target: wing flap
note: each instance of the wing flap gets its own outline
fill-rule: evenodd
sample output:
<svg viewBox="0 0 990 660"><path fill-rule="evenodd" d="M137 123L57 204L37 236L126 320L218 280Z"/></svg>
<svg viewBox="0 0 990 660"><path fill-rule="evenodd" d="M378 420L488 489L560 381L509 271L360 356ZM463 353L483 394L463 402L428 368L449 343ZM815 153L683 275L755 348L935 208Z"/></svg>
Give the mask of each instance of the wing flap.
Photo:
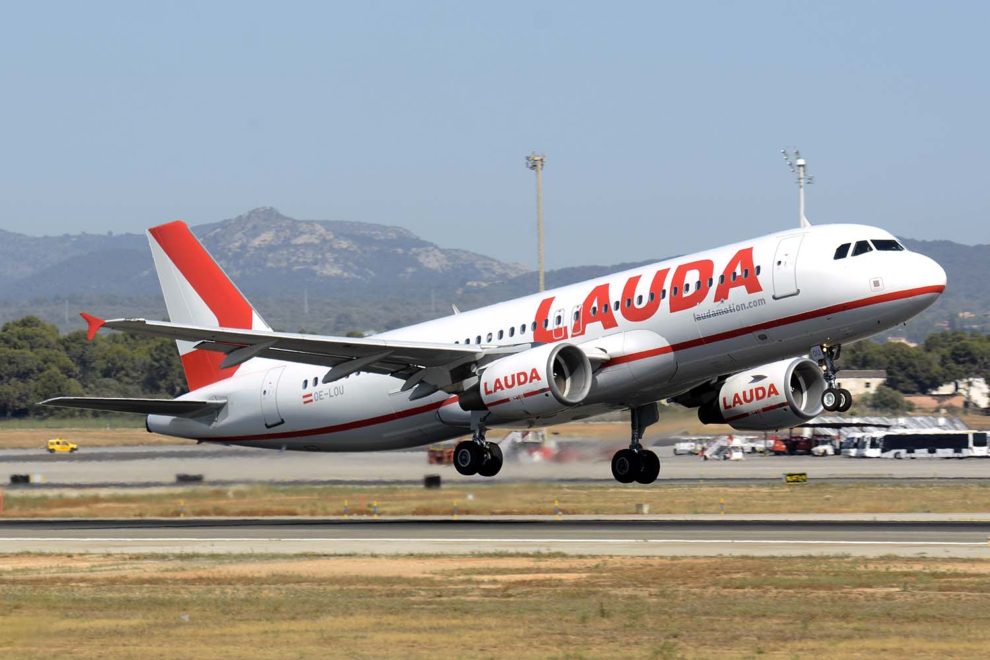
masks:
<svg viewBox="0 0 990 660"><path fill-rule="evenodd" d="M131 398L83 397L58 397L43 401L40 405L149 415L153 414L180 417L195 417L214 412L226 405L226 400L198 400L180 399L176 400Z"/></svg>

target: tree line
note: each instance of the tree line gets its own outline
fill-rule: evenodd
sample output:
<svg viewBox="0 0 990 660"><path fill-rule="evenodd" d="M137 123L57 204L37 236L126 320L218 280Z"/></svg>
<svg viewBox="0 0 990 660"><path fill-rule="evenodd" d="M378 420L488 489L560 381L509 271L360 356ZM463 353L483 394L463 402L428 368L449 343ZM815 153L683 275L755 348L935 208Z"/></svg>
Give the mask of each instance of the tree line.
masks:
<svg viewBox="0 0 990 660"><path fill-rule="evenodd" d="M0 330L0 417L93 415L98 413L40 407L36 402L56 396L174 397L186 391L186 384L174 342L168 339L141 337L118 333L100 333L89 343L82 329L61 336L56 326L31 316L5 323ZM875 395L877 407L898 408L897 394L925 393L946 382L969 377L990 378L990 334L945 331L929 335L925 342L917 346L894 342L880 344L866 341L844 347L839 363L841 369L884 369L887 373L886 388Z"/></svg>

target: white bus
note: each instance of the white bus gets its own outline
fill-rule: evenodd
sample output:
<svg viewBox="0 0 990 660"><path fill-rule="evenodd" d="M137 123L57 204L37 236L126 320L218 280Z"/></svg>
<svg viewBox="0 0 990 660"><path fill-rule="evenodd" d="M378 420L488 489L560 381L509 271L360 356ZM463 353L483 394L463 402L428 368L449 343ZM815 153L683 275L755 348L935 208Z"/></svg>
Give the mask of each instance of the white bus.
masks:
<svg viewBox="0 0 990 660"><path fill-rule="evenodd" d="M855 456L869 458L951 458L988 457L988 446L987 433L981 431L901 430L865 435L858 439Z"/></svg>

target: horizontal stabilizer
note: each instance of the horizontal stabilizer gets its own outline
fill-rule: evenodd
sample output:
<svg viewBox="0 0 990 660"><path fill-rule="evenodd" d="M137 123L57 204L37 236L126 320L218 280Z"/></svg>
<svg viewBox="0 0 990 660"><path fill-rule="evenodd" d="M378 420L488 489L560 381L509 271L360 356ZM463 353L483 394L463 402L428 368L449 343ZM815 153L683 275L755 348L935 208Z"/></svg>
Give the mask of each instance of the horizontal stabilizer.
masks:
<svg viewBox="0 0 990 660"><path fill-rule="evenodd" d="M130 398L77 397L58 397L43 401L40 405L151 415L162 415L178 417L197 417L220 409L226 404L226 400L195 400L183 399L179 400Z"/></svg>

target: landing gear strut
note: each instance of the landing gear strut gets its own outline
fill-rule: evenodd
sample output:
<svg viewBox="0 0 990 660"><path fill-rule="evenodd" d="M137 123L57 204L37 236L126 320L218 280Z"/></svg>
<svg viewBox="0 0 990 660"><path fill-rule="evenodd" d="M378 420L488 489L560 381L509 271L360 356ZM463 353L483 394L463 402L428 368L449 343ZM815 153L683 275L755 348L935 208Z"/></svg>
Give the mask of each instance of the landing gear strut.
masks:
<svg viewBox="0 0 990 660"><path fill-rule="evenodd" d="M825 410L831 412L845 412L849 410L852 404L852 395L847 389L835 387L836 370L834 361L838 359L841 351L841 345L823 345L814 347L811 352L812 358L817 360L819 364L823 369L827 387L822 395L822 405Z"/></svg>
<svg viewBox="0 0 990 660"><path fill-rule="evenodd" d="M619 483L628 483L637 482L643 484L650 484L656 480L660 471L660 462L655 452L642 448L641 441L645 428L659 420L658 405L654 403L649 405L630 408L631 428L631 439L629 448L618 451L612 458L611 467L613 476Z"/></svg>
<svg viewBox="0 0 990 660"><path fill-rule="evenodd" d="M480 415L472 415L472 421L473 436L471 440L462 441L455 447L453 459L455 469L461 474L467 476L478 474L485 477L494 477L500 470L503 463L502 452L498 444L486 441L485 436L486 430Z"/></svg>

